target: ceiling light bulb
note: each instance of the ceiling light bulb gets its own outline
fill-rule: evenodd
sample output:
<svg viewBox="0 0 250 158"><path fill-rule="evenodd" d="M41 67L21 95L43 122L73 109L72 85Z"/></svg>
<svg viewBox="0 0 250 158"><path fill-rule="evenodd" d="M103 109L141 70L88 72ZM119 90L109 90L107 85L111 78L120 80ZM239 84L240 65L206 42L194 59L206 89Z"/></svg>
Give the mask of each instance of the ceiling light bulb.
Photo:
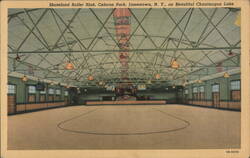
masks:
<svg viewBox="0 0 250 158"><path fill-rule="evenodd" d="M176 60L175 58L171 63L171 68L172 68L176 69L180 67L180 66Z"/></svg>
<svg viewBox="0 0 250 158"><path fill-rule="evenodd" d="M160 74L156 74L155 77L156 79L160 79L161 75L160 77Z"/></svg>
<svg viewBox="0 0 250 158"><path fill-rule="evenodd" d="M68 62L65 67L67 70L71 70L74 69L74 65L70 62Z"/></svg>
<svg viewBox="0 0 250 158"><path fill-rule="evenodd" d="M89 75L87 79L90 81L94 80L94 77L91 75Z"/></svg>
<svg viewBox="0 0 250 158"><path fill-rule="evenodd" d="M226 71L223 76L225 78L229 78L230 76Z"/></svg>
<svg viewBox="0 0 250 158"><path fill-rule="evenodd" d="M28 79L26 76L23 76L22 79L22 81L26 82Z"/></svg>

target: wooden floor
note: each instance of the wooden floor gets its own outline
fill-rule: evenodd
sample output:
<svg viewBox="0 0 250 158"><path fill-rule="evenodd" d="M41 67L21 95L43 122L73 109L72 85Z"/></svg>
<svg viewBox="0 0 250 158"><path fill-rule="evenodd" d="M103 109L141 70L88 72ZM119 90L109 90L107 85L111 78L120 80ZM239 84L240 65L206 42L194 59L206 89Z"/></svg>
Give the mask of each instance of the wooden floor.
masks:
<svg viewBox="0 0 250 158"><path fill-rule="evenodd" d="M9 116L8 121L8 149L189 149L198 148L202 149L223 148L240 148L240 112L229 111L189 106L179 105L140 105L136 106L124 105L118 106L78 106L54 109L17 115Z"/></svg>

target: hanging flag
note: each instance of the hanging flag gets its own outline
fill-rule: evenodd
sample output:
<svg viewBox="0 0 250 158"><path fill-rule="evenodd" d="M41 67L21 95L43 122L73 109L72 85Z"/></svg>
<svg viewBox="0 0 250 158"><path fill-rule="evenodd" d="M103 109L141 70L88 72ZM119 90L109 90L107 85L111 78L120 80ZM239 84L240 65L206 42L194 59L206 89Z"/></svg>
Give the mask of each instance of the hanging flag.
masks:
<svg viewBox="0 0 250 158"><path fill-rule="evenodd" d="M121 80L123 81L125 85L124 87L128 87L128 84L126 83L129 79L129 72L128 74L129 67L129 63L128 65L129 59L129 52L128 54L129 46L129 42L128 40L130 36L131 30L131 13L128 8L116 8L113 14L115 24L116 34L116 38L118 43L119 49L122 51L120 52L119 53L119 60L121 64Z"/></svg>

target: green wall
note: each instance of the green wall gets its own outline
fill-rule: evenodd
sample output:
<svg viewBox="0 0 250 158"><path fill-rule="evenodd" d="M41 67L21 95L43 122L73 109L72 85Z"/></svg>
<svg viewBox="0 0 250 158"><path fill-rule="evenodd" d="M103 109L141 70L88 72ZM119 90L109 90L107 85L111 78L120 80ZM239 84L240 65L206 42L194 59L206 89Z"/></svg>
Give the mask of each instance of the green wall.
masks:
<svg viewBox="0 0 250 158"><path fill-rule="evenodd" d="M223 100L230 100L230 82L233 80L239 80L240 78L240 74L234 74L236 75L231 75L230 78L224 78L222 77L204 81L201 83L197 83L189 85L187 85L185 89L188 89L188 99L192 99L192 88L195 87L205 86L205 99L207 100L211 100L212 98L212 85L216 83L220 84L220 99ZM27 82L23 82L20 78L12 77L8 77L8 83L16 85L16 97L17 103L22 103L26 102L26 90L25 90L27 85L34 85L38 82L36 81L28 80ZM178 92L178 96L176 92L156 92L144 91L140 91L139 90L138 95L145 95L150 96L154 99L173 99L177 97L180 98L183 96L184 91L182 92ZM82 95L78 99L82 101L87 100L101 100L100 96L114 96L114 93L99 92L98 93L94 93ZM46 84L46 89L48 90L48 88L61 89L61 100L64 100L64 90L68 90L62 86ZM37 91L36 96L37 101L39 101L39 91ZM47 91L46 97L48 98L48 93Z"/></svg>
<svg viewBox="0 0 250 158"><path fill-rule="evenodd" d="M28 79L28 81L27 82L23 82L20 78L12 77L9 76L8 79L8 84L12 84L16 85L16 102L19 103L23 103L27 102L26 96L27 94L26 87L29 85L36 85L37 83L37 81L35 81ZM59 100L64 100L64 93L67 89L62 86L57 85L53 85L47 84L46 85L47 94L46 92L46 98L48 98L48 88L61 89L61 99ZM36 100L38 103L39 99L39 91L36 91Z"/></svg>
<svg viewBox="0 0 250 158"><path fill-rule="evenodd" d="M196 83L189 85L187 85L185 89L188 89L188 99L192 99L192 91L193 87L197 87L204 86L205 90L205 99L207 100L211 100L212 98L212 85L216 83L218 83L220 87L220 99L223 100L230 100L230 82L234 80L240 80L240 74L234 74L236 75L232 75L228 78L221 77L205 81L204 81L201 83Z"/></svg>

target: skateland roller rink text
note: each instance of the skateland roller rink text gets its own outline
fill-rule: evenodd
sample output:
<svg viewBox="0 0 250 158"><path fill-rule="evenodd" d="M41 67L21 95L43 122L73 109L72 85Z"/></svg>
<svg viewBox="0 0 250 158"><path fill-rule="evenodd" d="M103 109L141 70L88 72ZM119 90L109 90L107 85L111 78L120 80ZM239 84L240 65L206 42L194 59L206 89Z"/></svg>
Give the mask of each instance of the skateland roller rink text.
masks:
<svg viewBox="0 0 250 158"><path fill-rule="evenodd" d="M108 7L230 7L234 6L234 2L191 2L163 2L155 1L151 1L149 2L50 2L48 3L49 7L89 7L93 8L98 7L96 8L105 7L103 8Z"/></svg>

